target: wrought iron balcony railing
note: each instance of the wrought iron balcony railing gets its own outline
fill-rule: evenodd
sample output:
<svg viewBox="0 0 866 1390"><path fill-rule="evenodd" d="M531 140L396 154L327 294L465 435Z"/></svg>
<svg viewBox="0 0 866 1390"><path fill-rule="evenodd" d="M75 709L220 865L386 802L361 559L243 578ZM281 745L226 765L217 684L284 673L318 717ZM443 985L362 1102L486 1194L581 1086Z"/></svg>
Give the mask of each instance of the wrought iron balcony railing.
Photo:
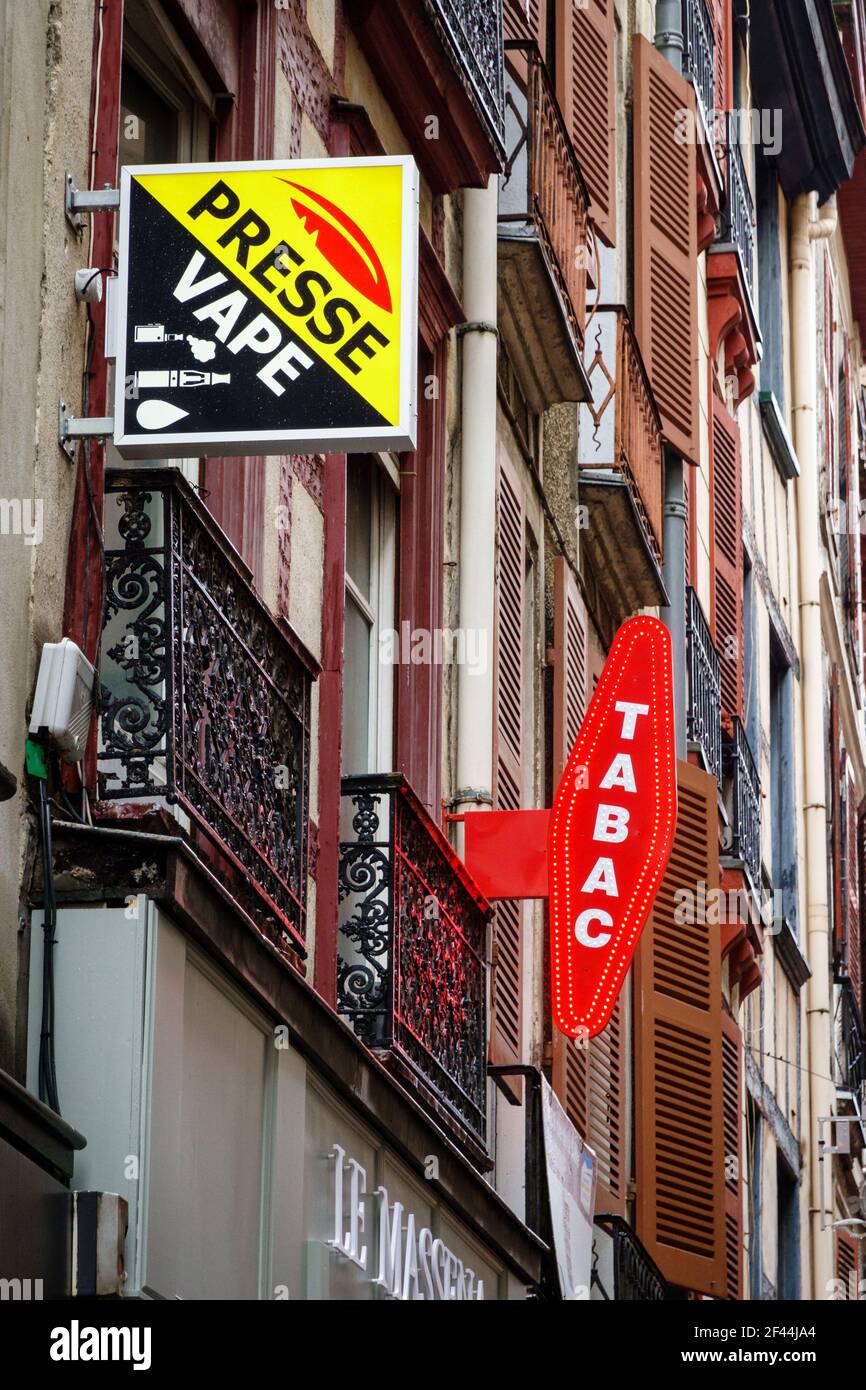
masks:
<svg viewBox="0 0 866 1390"><path fill-rule="evenodd" d="M481 1145L485 1140L486 1094L486 986L485 941L489 910L453 850L400 774L348 777L343 780L339 880L340 901L337 1006L366 1046L386 1054L415 1077Z"/></svg>
<svg viewBox="0 0 866 1390"><path fill-rule="evenodd" d="M593 1280L605 1299L617 1301L663 1301L666 1296L666 1283L661 1273L632 1229L622 1217L614 1214L596 1215L594 1224L611 1237L613 1244L613 1289L609 1292L595 1268L593 1272Z"/></svg>
<svg viewBox="0 0 866 1390"><path fill-rule="evenodd" d="M476 0L424 0L425 7L446 44L475 104L493 135L495 144L504 149L504 100L502 7L500 3L480 3Z"/></svg>
<svg viewBox="0 0 866 1390"><path fill-rule="evenodd" d="M98 771L100 800L176 806L193 837L232 864L253 903L252 914L277 944L303 950L305 934L311 681L319 669L286 623L275 620L253 590L250 572L178 469L168 468L108 474L105 523L105 610L101 662L101 730Z"/></svg>
<svg viewBox="0 0 866 1390"><path fill-rule="evenodd" d="M695 591L687 586L686 601L688 682L687 738L690 745L702 753L706 770L722 784L721 679L719 658Z"/></svg>
<svg viewBox="0 0 866 1390"><path fill-rule="evenodd" d="M709 119L715 105L715 40L713 26L707 7L706 0L684 0L682 5L685 48L683 63L684 73L691 78L703 109L705 124Z"/></svg>
<svg viewBox="0 0 866 1390"><path fill-rule="evenodd" d="M509 142L505 171L501 181L499 218L500 232L509 227L517 234L522 226L531 226L542 244L579 352L583 351L587 276L588 192L544 64L535 46L509 40L508 50L520 53L527 65L526 91L512 76L508 76Z"/></svg>
<svg viewBox="0 0 866 1390"><path fill-rule="evenodd" d="M659 566L662 558L663 510L663 469L661 427L655 400L628 313L623 306L601 306L592 319L585 361L594 399L581 408L587 426L580 431L579 460L582 484L590 476L609 472L620 476L627 484L648 545Z"/></svg>
<svg viewBox="0 0 866 1390"><path fill-rule="evenodd" d="M837 1084L841 1089L851 1092L859 1104L866 1096L866 1040L852 987L847 980L842 986L838 998L835 1025L835 1039Z"/></svg>
<svg viewBox="0 0 866 1390"><path fill-rule="evenodd" d="M754 273L754 209L739 143L733 130L729 130L727 141L726 173L727 199L721 218L719 241L733 246L738 253L750 299L754 301L753 277Z"/></svg>
<svg viewBox="0 0 866 1390"><path fill-rule="evenodd" d="M731 784L731 836L730 855L745 866L754 889L760 893L762 884L761 867L761 800L760 777L744 726L738 717L733 718L733 733L724 735L725 765Z"/></svg>

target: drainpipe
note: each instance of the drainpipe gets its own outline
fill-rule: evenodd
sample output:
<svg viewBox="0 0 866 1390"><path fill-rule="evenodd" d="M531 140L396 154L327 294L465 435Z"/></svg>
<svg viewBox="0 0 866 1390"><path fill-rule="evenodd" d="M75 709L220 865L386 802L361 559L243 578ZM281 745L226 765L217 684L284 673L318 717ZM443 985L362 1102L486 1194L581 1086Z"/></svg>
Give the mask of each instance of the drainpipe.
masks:
<svg viewBox="0 0 866 1390"><path fill-rule="evenodd" d="M836 226L835 198L814 218L814 194L803 194L796 200L792 212L790 279L793 436L801 473L796 485L800 591L801 723L805 805L804 810L806 887L806 954L812 973L807 988L807 1023L809 1070L810 1125L809 1134L813 1298L824 1297L833 1274L832 1230L822 1230L819 1166L816 1160L817 1119L833 1113L834 1094L826 1060L832 1055L829 920L826 850L827 813L825 784L823 643L820 601L819 487L817 421L817 382L815 302L812 242L832 235Z"/></svg>
<svg viewBox="0 0 866 1390"><path fill-rule="evenodd" d="M685 591L685 541L687 518L683 484L684 464L682 458L672 452L667 452L665 463L665 487L663 533L663 578L671 604L660 610L660 616L670 632L672 648L676 757L684 762L687 758L687 653Z"/></svg>
<svg viewBox="0 0 866 1390"><path fill-rule="evenodd" d="M465 663L458 668L455 812L459 814L492 806L494 685L493 680L497 455L497 240L498 180L494 175L485 189L465 189L463 197L463 303L468 321L458 330L462 337L462 428L460 488L459 625L464 632L471 632L486 643L486 661L472 669Z"/></svg>
<svg viewBox="0 0 866 1390"><path fill-rule="evenodd" d="M682 23L682 0L657 0L656 13L656 30L654 42L657 48L678 73L682 73L682 65L684 46Z"/></svg>

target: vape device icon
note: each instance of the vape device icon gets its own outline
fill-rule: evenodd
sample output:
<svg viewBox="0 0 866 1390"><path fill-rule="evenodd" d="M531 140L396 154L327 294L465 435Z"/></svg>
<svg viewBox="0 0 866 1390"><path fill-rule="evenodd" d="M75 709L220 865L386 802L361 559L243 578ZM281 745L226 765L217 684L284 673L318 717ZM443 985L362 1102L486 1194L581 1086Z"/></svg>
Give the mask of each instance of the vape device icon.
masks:
<svg viewBox="0 0 866 1390"><path fill-rule="evenodd" d="M210 386L227 383L231 380L231 373L223 374L192 369L158 369L154 370L141 370L134 373L133 389L170 388L186 388Z"/></svg>
<svg viewBox="0 0 866 1390"><path fill-rule="evenodd" d="M164 324L136 324L134 331L134 342L139 343L159 343L183 340L184 335L180 333L166 333Z"/></svg>

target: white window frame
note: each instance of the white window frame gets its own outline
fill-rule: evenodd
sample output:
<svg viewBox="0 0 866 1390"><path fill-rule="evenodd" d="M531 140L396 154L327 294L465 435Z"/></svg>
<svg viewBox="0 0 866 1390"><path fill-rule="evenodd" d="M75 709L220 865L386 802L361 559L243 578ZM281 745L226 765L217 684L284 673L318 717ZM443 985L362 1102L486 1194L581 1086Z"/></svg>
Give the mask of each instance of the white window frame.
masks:
<svg viewBox="0 0 866 1390"><path fill-rule="evenodd" d="M364 597L346 569L345 576L346 600L354 603L368 623L370 630L367 744L367 767L345 769L350 774L393 772L394 747L393 730L395 700L394 667L381 664L381 633L394 629L396 617L397 559L397 501L399 493L399 475L388 455L372 455L379 465L373 467L370 537L370 600ZM390 679L383 678L383 671L390 673Z"/></svg>

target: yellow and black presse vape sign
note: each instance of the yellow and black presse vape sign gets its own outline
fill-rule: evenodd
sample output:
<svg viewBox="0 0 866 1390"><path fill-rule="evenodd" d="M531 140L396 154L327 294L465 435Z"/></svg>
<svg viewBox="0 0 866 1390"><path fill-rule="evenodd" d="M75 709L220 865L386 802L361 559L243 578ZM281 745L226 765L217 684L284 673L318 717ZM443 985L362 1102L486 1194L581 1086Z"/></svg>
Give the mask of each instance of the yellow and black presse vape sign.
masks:
<svg viewBox="0 0 866 1390"><path fill-rule="evenodd" d="M418 173L411 158L130 167L122 169L116 341L115 445L124 457L134 458L413 448L415 443L418 219Z"/></svg>

